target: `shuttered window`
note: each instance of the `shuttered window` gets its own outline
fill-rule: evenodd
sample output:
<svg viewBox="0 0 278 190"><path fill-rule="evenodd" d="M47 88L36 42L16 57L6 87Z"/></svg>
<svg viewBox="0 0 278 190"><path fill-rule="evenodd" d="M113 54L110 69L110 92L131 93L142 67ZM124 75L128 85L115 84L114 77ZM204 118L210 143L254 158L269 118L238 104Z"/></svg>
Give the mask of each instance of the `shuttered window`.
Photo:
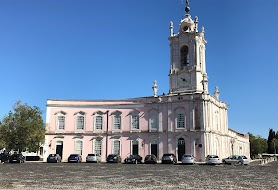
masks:
<svg viewBox="0 0 278 190"><path fill-rule="evenodd" d="M151 114L150 119L150 128L153 129L157 129L157 114Z"/></svg>
<svg viewBox="0 0 278 190"><path fill-rule="evenodd" d="M115 140L114 142L113 140L113 152L112 150L113 154L117 154L120 155L120 141L119 140Z"/></svg>
<svg viewBox="0 0 278 190"><path fill-rule="evenodd" d="M139 129L139 116L137 115L132 115L132 129Z"/></svg>
<svg viewBox="0 0 278 190"><path fill-rule="evenodd" d="M58 116L57 119L57 126L58 130L64 130L65 128L65 116Z"/></svg>
<svg viewBox="0 0 278 190"><path fill-rule="evenodd" d="M84 116L77 116L76 126L77 124L76 129L80 130L84 130Z"/></svg>
<svg viewBox="0 0 278 190"><path fill-rule="evenodd" d="M95 148L94 153L97 154L101 155L102 143L102 141L100 140L95 140L95 143L94 150Z"/></svg>
<svg viewBox="0 0 278 190"><path fill-rule="evenodd" d="M182 113L178 113L177 116L177 128L185 128L185 115Z"/></svg>
<svg viewBox="0 0 278 190"><path fill-rule="evenodd" d="M95 129L98 130L102 130L102 125L103 123L102 116L96 116L95 121Z"/></svg>
<svg viewBox="0 0 278 190"><path fill-rule="evenodd" d="M113 129L117 130L121 130L121 116L117 115L115 115L114 118L114 122Z"/></svg>
<svg viewBox="0 0 278 190"><path fill-rule="evenodd" d="M83 146L83 142L79 140L77 141L75 141L75 152L74 150L75 154L79 154L82 155Z"/></svg>

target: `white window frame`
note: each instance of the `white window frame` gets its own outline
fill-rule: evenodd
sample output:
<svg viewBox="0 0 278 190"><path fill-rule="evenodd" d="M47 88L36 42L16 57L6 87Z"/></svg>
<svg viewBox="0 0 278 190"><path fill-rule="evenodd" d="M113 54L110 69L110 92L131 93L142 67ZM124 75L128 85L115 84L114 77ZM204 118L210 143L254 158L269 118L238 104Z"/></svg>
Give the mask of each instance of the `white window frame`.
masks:
<svg viewBox="0 0 278 190"><path fill-rule="evenodd" d="M82 155L83 153L83 140L79 139L77 140L75 140L74 143L74 152L75 154L79 154ZM81 153L77 152L80 151L80 150L77 150L77 143L79 143L80 141L81 145Z"/></svg>
<svg viewBox="0 0 278 190"><path fill-rule="evenodd" d="M120 139L116 139L112 141L112 154L118 154L113 151L115 151L115 147L113 146L115 146L115 142L118 141L119 143L119 154L117 155L121 155L121 140Z"/></svg>
<svg viewBox="0 0 278 190"><path fill-rule="evenodd" d="M176 110L175 113L175 128L178 129L186 129L186 113L184 109L180 108ZM183 114L184 116L184 127L179 127L178 125L180 121L179 122L180 114Z"/></svg>
<svg viewBox="0 0 278 190"><path fill-rule="evenodd" d="M101 157L102 153L102 139L95 139L94 142L94 146L93 153L95 154L99 154ZM97 150L96 147L96 146L96 142L100 142L100 152L95 151Z"/></svg>
<svg viewBox="0 0 278 190"><path fill-rule="evenodd" d="M151 110L149 114L149 130L158 130L158 112L155 110ZM156 126L154 129L153 124L153 122L155 119L156 123L155 121Z"/></svg>
<svg viewBox="0 0 278 190"><path fill-rule="evenodd" d="M63 112L59 112L56 116L56 125L55 129L58 131L64 131L65 129L66 118L66 114ZM60 124L59 117L64 117L64 124L63 129L60 129L59 126Z"/></svg>
<svg viewBox="0 0 278 190"><path fill-rule="evenodd" d="M122 129L122 113L118 111L112 113L113 117L112 115L113 120L112 127L112 131L121 131ZM115 126L116 122L115 124L116 117L119 117L119 128L115 128Z"/></svg>
<svg viewBox="0 0 278 190"><path fill-rule="evenodd" d="M75 117L75 130L78 131L84 131L85 130L85 126L86 122L85 113L84 112L80 112L76 114ZM78 119L79 117L83 117L83 129L78 129L77 127L78 123Z"/></svg>
<svg viewBox="0 0 278 190"><path fill-rule="evenodd" d="M140 130L140 116L139 114L140 112L136 110L135 110L131 112L130 113L130 130ZM133 120L136 118L137 121Z"/></svg>
<svg viewBox="0 0 278 190"><path fill-rule="evenodd" d="M103 129L103 121L104 123L103 118L103 114L98 113L94 115L94 130L102 131ZM101 129L97 129L97 118L100 117L101 117Z"/></svg>

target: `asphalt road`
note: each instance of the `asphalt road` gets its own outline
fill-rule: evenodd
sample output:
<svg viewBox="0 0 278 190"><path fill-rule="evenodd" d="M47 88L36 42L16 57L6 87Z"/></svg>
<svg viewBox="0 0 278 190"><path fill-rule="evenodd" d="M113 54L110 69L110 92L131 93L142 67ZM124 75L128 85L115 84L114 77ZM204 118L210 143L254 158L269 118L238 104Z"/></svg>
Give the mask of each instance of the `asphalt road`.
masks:
<svg viewBox="0 0 278 190"><path fill-rule="evenodd" d="M140 164L136 165L97 163L82 163L78 164L74 163L55 163L51 164L43 163L4 164L0 164L0 189L226 189L278 189L278 161L263 165L259 165L257 161L252 163L248 166L230 165L211 166L203 165L164 165L160 164L150 165Z"/></svg>

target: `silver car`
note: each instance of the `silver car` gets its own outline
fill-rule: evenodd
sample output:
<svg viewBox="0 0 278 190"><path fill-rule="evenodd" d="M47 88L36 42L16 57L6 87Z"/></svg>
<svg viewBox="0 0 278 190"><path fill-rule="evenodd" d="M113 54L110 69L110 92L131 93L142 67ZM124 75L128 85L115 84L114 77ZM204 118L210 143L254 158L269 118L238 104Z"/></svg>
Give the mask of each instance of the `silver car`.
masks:
<svg viewBox="0 0 278 190"><path fill-rule="evenodd" d="M182 157L181 162L184 164L195 164L195 157L192 155L188 154L184 154Z"/></svg>
<svg viewBox="0 0 278 190"><path fill-rule="evenodd" d="M86 162L97 162L95 163L101 162L101 158L100 154L88 154L86 158Z"/></svg>
<svg viewBox="0 0 278 190"><path fill-rule="evenodd" d="M206 158L206 164L210 164L219 165L221 164L219 156L215 155L208 155Z"/></svg>
<svg viewBox="0 0 278 190"><path fill-rule="evenodd" d="M227 158L222 159L222 163L227 164L233 164L248 165L249 163L249 161L247 157L246 156L238 155L233 155L231 156L230 156Z"/></svg>

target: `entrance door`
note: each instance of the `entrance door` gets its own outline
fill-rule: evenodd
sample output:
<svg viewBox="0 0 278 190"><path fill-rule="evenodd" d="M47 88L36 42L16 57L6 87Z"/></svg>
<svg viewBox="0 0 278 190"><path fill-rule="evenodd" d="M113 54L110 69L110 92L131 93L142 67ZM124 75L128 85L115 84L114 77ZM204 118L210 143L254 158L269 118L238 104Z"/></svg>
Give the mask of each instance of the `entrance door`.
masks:
<svg viewBox="0 0 278 190"><path fill-rule="evenodd" d="M154 154L157 158L157 144L151 144L151 154Z"/></svg>
<svg viewBox="0 0 278 190"><path fill-rule="evenodd" d="M181 139L178 139L178 161L181 161L182 157L185 153L185 140L183 138L179 138Z"/></svg>
<svg viewBox="0 0 278 190"><path fill-rule="evenodd" d="M132 154L134 155L138 155L139 153L138 149L139 149L138 145L138 141L132 141Z"/></svg>
<svg viewBox="0 0 278 190"><path fill-rule="evenodd" d="M59 154L61 157L62 159L63 154L62 156L63 152L63 142L62 141L58 141L57 143L56 141L56 154Z"/></svg>

